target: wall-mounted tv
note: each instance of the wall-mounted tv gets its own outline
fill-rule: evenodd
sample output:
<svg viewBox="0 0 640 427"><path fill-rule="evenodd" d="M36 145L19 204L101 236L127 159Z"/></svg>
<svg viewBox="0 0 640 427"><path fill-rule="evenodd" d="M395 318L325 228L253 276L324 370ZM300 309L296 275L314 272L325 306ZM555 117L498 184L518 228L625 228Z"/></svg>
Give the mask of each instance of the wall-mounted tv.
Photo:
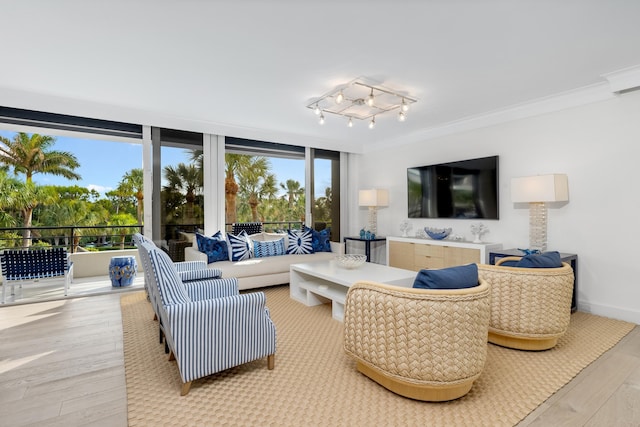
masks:
<svg viewBox="0 0 640 427"><path fill-rule="evenodd" d="M408 194L408 218L448 218L471 219L499 219L498 204L498 156L486 157L411 168L407 168Z"/></svg>

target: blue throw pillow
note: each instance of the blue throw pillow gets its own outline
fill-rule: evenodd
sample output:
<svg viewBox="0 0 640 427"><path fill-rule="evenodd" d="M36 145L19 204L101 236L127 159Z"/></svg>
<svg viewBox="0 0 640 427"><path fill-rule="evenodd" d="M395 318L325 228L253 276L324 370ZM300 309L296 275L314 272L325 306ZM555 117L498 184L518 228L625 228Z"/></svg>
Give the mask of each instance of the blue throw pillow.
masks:
<svg viewBox="0 0 640 427"><path fill-rule="evenodd" d="M320 231L316 231L311 228L312 238L312 246L314 252L331 252L330 237L330 228L328 228Z"/></svg>
<svg viewBox="0 0 640 427"><path fill-rule="evenodd" d="M229 245L230 253L230 261L239 261L248 259L252 257L253 244L246 231L242 230L238 235L227 234L227 240Z"/></svg>
<svg viewBox="0 0 640 427"><path fill-rule="evenodd" d="M254 257L259 258L264 257L284 255L285 251L284 238L280 238L282 239L267 241L253 241L253 251Z"/></svg>
<svg viewBox="0 0 640 427"><path fill-rule="evenodd" d="M219 231L210 238L199 233L196 233L196 238L198 250L206 254L208 263L212 263L212 262L229 260L228 246L226 240Z"/></svg>
<svg viewBox="0 0 640 427"><path fill-rule="evenodd" d="M533 254L527 255L523 257L516 263L515 267L526 268L555 268L562 267L562 261L559 252L555 251L547 252L539 254Z"/></svg>
<svg viewBox="0 0 640 427"><path fill-rule="evenodd" d="M288 230L288 245L286 253L289 254L309 254L314 253L312 243L312 235L311 230L307 228L308 229L302 230Z"/></svg>
<svg viewBox="0 0 640 427"><path fill-rule="evenodd" d="M422 270L417 275L413 285L414 288L437 289L456 289L469 288L478 286L478 271L476 263L466 265L440 269Z"/></svg>

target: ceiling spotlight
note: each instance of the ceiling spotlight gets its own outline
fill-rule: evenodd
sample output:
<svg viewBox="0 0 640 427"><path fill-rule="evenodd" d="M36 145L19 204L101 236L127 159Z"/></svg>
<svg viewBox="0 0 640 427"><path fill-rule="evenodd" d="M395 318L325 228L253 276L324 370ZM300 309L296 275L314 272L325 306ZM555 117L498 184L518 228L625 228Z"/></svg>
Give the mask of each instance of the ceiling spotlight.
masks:
<svg viewBox="0 0 640 427"><path fill-rule="evenodd" d="M369 129L373 129L375 126L375 116L374 116L368 126L369 126Z"/></svg>
<svg viewBox="0 0 640 427"><path fill-rule="evenodd" d="M370 95L367 98L366 102L369 107L373 107L374 105L374 98L373 89L372 87Z"/></svg>
<svg viewBox="0 0 640 427"><path fill-rule="evenodd" d="M349 117L349 120L347 126L351 128L352 126L353 128L353 122L351 117Z"/></svg>
<svg viewBox="0 0 640 427"><path fill-rule="evenodd" d="M406 116L404 112L402 111L400 111L398 115L398 119L400 122L404 122L406 120Z"/></svg>
<svg viewBox="0 0 640 427"><path fill-rule="evenodd" d="M321 111L319 107L318 103L316 103L314 108L313 110L316 115L320 115L321 113Z"/></svg>
<svg viewBox="0 0 640 427"><path fill-rule="evenodd" d="M324 125L325 121L324 115L321 112L319 120L319 124Z"/></svg>
<svg viewBox="0 0 640 427"><path fill-rule="evenodd" d="M401 109L403 112L407 112L409 109L409 103L408 105L403 97L401 105Z"/></svg>
<svg viewBox="0 0 640 427"><path fill-rule="evenodd" d="M335 100L336 104L341 104L344 100L344 96L342 91L340 91L336 97Z"/></svg>

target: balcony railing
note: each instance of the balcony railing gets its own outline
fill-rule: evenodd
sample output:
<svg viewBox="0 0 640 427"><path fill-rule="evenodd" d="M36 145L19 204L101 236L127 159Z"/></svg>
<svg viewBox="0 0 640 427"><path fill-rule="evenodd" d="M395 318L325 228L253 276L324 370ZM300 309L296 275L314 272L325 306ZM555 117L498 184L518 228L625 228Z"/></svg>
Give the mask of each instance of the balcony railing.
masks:
<svg viewBox="0 0 640 427"><path fill-rule="evenodd" d="M143 225L115 225L77 226L45 226L23 227L0 228L0 250L7 249L16 249L32 247L65 247L71 253L82 251L134 248L131 237L135 232L142 232ZM165 224L163 240L168 241L174 239L179 239L178 231L192 232L204 228L203 224ZM289 221L263 221L263 230L267 232L281 232L291 229L301 229L303 221L293 220ZM320 230L330 227L331 223L318 222L313 225L316 230ZM225 224L226 232L231 232L232 223ZM30 237L25 237L25 230L30 230Z"/></svg>
<svg viewBox="0 0 640 427"><path fill-rule="evenodd" d="M0 228L0 249L18 249L32 247L65 247L71 253L86 250L99 250L132 248L131 235L142 230L142 225L102 225L98 226L45 226ZM28 229L29 233L25 233Z"/></svg>

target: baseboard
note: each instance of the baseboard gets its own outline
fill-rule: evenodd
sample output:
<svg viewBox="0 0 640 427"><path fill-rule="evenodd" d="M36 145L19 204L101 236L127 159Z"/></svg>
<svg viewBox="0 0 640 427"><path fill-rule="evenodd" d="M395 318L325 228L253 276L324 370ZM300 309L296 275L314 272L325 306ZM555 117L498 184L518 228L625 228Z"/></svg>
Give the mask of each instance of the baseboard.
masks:
<svg viewBox="0 0 640 427"><path fill-rule="evenodd" d="M640 325L640 311L636 310L631 310L619 307L600 304L595 304L578 300L578 310L600 316L631 322Z"/></svg>

